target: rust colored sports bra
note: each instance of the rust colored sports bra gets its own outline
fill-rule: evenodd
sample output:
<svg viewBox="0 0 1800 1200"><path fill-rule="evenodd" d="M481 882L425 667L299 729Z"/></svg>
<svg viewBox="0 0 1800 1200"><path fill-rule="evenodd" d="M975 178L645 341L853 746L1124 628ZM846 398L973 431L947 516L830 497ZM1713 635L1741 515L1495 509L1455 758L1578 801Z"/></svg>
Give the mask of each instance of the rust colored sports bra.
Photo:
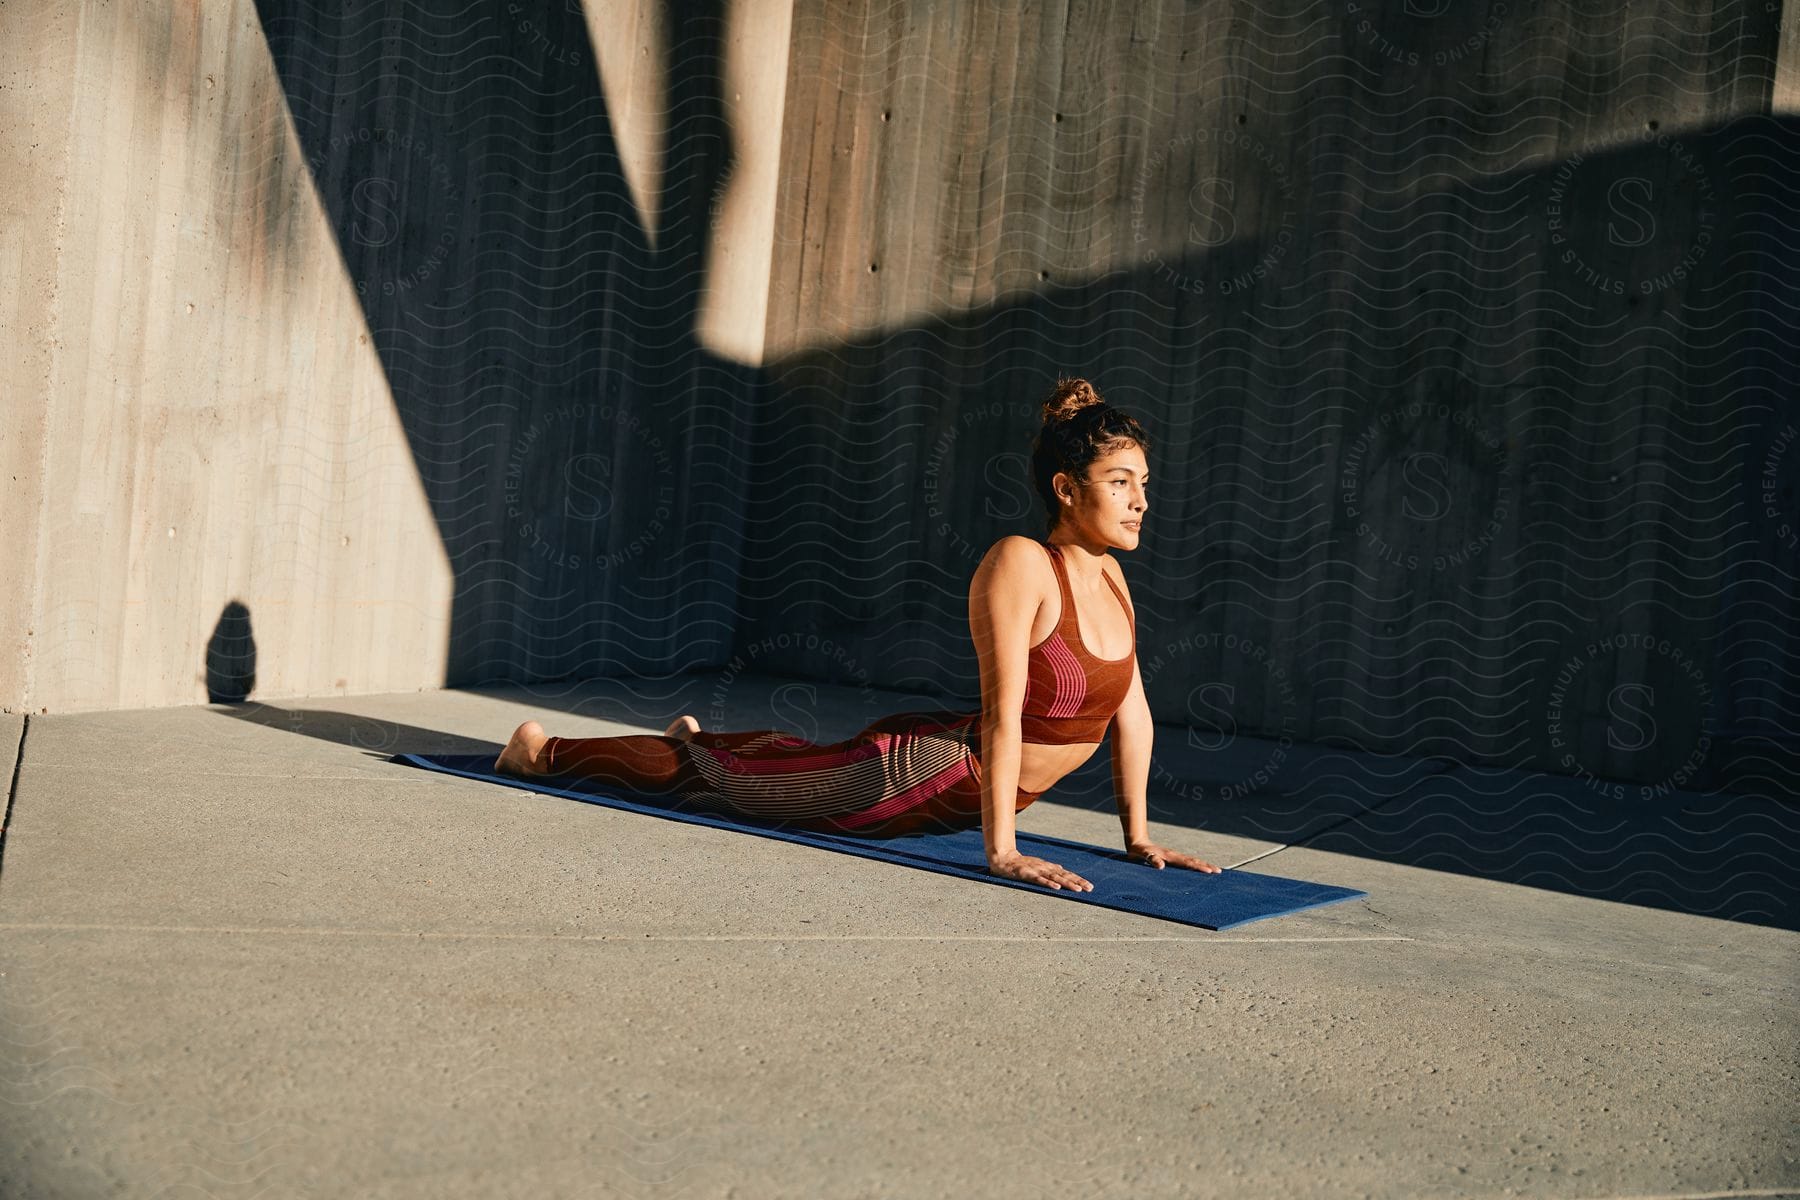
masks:
<svg viewBox="0 0 1800 1200"><path fill-rule="evenodd" d="M1108 575L1103 576L1127 615L1132 635L1131 651L1119 660L1098 659L1082 645L1074 599L1060 548L1053 543L1038 542L1049 553L1061 594L1061 608L1057 625L1045 639L1028 651L1028 682L1022 711L1021 740L1028 743L1059 745L1102 742L1112 718L1129 691L1135 668L1135 620L1122 593Z"/></svg>

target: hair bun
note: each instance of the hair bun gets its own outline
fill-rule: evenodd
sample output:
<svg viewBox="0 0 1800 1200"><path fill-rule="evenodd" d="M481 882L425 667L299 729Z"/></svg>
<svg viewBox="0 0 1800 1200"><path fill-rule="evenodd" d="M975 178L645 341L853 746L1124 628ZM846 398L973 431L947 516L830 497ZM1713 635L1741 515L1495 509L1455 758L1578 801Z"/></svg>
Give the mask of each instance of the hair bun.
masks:
<svg viewBox="0 0 1800 1200"><path fill-rule="evenodd" d="M1069 420L1083 409L1105 403L1089 382L1082 378L1060 378L1042 409L1045 423Z"/></svg>

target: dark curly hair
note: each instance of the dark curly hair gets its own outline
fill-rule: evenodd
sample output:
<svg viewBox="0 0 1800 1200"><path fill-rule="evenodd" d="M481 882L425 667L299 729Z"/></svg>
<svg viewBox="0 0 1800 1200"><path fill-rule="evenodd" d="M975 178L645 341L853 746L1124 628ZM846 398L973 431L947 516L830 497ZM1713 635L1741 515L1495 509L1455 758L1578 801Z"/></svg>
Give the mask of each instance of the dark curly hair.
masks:
<svg viewBox="0 0 1800 1200"><path fill-rule="evenodd" d="M1060 519L1062 509L1051 483L1060 470L1078 481L1086 479L1087 470L1097 458L1134 443L1148 455L1152 445L1143 427L1134 418L1104 401L1088 380L1080 378L1060 378L1042 407L1043 424L1034 441L1031 456L1032 478L1046 512L1049 529L1053 531Z"/></svg>

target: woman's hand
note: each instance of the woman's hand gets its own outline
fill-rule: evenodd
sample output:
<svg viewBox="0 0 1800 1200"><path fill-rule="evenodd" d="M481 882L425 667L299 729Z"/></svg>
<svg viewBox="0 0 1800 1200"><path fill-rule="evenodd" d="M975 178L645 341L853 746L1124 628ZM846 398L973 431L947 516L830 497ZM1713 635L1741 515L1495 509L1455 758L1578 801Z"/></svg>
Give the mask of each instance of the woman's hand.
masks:
<svg viewBox="0 0 1800 1200"><path fill-rule="evenodd" d="M1023 855L1015 851L1008 855L989 857L989 870L1003 877L1045 886L1059 890L1065 887L1079 891L1093 891L1093 885L1087 880L1055 863L1036 857Z"/></svg>
<svg viewBox="0 0 1800 1200"><path fill-rule="evenodd" d="M1178 851L1170 850L1147 840L1130 844L1127 848L1128 856L1135 861L1141 861L1159 870L1167 864L1198 870L1207 873L1220 873L1222 868L1198 858Z"/></svg>

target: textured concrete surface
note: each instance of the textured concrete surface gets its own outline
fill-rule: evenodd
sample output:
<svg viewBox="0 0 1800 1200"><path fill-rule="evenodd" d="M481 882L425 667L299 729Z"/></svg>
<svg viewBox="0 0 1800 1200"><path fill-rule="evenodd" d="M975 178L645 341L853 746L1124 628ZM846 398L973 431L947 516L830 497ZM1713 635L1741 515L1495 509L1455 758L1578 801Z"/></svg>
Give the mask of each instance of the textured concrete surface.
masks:
<svg viewBox="0 0 1800 1200"><path fill-rule="evenodd" d="M1683 909L1678 895L1627 903L1465 871L1433 841L1434 867L1410 864L1396 811L1429 794L1439 819L1459 801L1445 766L1312 748L1270 793L1208 804L1204 763L1153 798L1153 834L1218 862L1366 889L1371 899L1214 933L1035 894L386 764L392 750L467 749L496 742L529 713L559 733L657 731L694 696L672 680L649 707L643 686L453 694L31 718L0 864L1 1195L12 1196L412 1197L1103 1196L1800 1196L1797 934L1772 916L1734 922ZM1026 813L1022 828L1111 845L1119 835L1100 759ZM878 712L820 688L821 735L847 735ZM742 684L729 727L767 727ZM1489 812L1494 789L1469 785L1472 807ZM1744 910L1792 911L1786 894ZM1497 824L1480 838L1530 837Z"/></svg>

